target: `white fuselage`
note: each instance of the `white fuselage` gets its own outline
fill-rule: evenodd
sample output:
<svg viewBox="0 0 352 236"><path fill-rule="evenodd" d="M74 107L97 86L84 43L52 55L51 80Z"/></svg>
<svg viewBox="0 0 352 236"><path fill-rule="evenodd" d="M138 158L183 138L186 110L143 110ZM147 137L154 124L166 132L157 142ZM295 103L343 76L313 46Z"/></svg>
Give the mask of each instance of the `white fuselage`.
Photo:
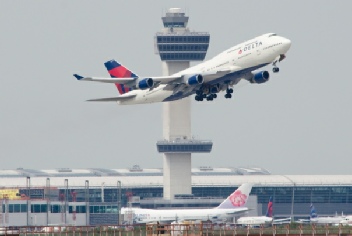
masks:
<svg viewBox="0 0 352 236"><path fill-rule="evenodd" d="M330 217L320 217L312 218L310 219L310 223L321 224L338 224L347 217L345 216L334 216Z"/></svg>
<svg viewBox="0 0 352 236"><path fill-rule="evenodd" d="M241 212L248 210L245 206L240 208L232 209L219 209L215 208L209 209L181 209L159 210L150 209L132 208L121 208L121 214L132 214L134 219L137 223L141 223L156 222L156 221L163 222L169 222L181 220L199 220L204 221L209 220L222 219L226 218L230 216L229 214L236 214L236 212Z"/></svg>
<svg viewBox="0 0 352 236"><path fill-rule="evenodd" d="M343 219L338 223L340 224L348 226L352 226L352 215L348 215L350 216L344 216Z"/></svg>
<svg viewBox="0 0 352 236"><path fill-rule="evenodd" d="M257 69L273 62L283 55L289 50L291 43L289 39L271 34L265 34L230 48L226 50L209 60L179 72L173 75L191 75L208 73L212 72L229 70L232 71L239 71L253 68L253 70ZM168 85L160 85L152 90L134 90L128 93L137 95L133 98L117 102L122 105L139 104L159 102L162 102L175 93L172 91L163 89ZM221 82L222 77L216 77L212 80Z"/></svg>

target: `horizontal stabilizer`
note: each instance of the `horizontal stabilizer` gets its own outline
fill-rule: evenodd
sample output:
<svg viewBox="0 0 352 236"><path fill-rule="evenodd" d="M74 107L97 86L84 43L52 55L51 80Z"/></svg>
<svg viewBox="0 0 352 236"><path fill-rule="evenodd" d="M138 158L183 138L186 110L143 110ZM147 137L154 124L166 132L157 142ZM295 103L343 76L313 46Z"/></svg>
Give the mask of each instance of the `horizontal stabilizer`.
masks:
<svg viewBox="0 0 352 236"><path fill-rule="evenodd" d="M106 98L92 99L86 101L93 102L114 102L127 100L132 98L136 96L135 94L130 94L132 95L124 96L114 97Z"/></svg>

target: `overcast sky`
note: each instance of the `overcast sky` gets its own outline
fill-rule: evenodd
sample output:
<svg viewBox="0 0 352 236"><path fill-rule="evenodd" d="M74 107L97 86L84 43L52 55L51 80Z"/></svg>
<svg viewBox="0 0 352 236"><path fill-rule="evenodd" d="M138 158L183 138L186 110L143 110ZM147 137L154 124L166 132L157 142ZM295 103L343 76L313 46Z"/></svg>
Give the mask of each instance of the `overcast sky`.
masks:
<svg viewBox="0 0 352 236"><path fill-rule="evenodd" d="M275 174L351 174L352 144L352 78L350 74L352 49L350 1L169 1L162 0L96 1L28 1L2 0L0 5L0 147L1 169L30 168L36 169L73 168L126 168L138 163L143 168L162 168L162 156L156 152L156 141L162 138L162 103L119 107L114 103L87 103L86 99L117 96L115 85L76 81L72 74L77 73L85 75L108 76L103 63L113 57L140 75L153 76L161 75L161 64L159 56L154 54L154 34L162 28L161 17L169 7L183 7L190 17L188 26L191 30L208 31L211 35L210 46L205 59L209 59L227 48L264 33L273 32L291 39L292 45L286 59L279 64L280 73L273 75L268 83L260 85L242 85L235 88L234 98L230 100L220 97L212 102L195 102L192 98L192 133L197 138L214 140L213 153L193 155L192 166L235 167L259 166Z"/></svg>

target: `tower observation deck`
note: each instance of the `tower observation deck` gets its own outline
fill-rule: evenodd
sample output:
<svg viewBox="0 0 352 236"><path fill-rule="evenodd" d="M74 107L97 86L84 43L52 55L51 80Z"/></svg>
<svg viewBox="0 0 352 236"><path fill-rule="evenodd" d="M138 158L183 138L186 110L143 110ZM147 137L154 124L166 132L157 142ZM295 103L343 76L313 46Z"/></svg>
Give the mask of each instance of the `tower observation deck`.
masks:
<svg viewBox="0 0 352 236"><path fill-rule="evenodd" d="M191 102L190 98L185 98L180 100L171 102L165 102L163 105L163 140L157 142L157 149L159 153L163 153L163 180L164 184L163 193L164 199L174 199L174 196L180 194L192 194L191 183L191 153L209 153L212 148L212 141L208 140L201 140L193 139L191 133ZM171 75L180 71L186 69L190 66L190 61L199 61L204 60L209 45L210 35L206 32L200 32L190 31L187 27L189 17L179 8L170 8L162 19L164 28L159 32L157 32L154 39L155 43L155 53L160 55L162 66L163 75Z"/></svg>
<svg viewBox="0 0 352 236"><path fill-rule="evenodd" d="M206 32L198 32L190 31L187 27L189 17L185 16L185 13L181 12L181 8L171 8L162 19L164 28L161 32L156 33L155 40L155 52L160 55L161 61L201 61L205 59L206 53L208 49L210 38L210 34Z"/></svg>

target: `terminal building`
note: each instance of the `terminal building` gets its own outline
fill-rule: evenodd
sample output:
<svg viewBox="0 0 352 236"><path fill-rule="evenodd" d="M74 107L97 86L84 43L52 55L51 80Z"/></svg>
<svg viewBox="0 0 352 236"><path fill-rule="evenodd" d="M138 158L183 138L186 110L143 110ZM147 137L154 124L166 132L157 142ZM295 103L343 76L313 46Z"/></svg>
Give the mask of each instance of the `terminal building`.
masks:
<svg viewBox="0 0 352 236"><path fill-rule="evenodd" d="M323 216L339 214L352 214L352 175L273 175L267 170L260 168L215 168L207 166L192 169L192 194L180 194L169 200L163 198L163 170L158 168L154 169L145 169L137 165L130 168L122 169L103 169L99 168L83 169L75 169L35 170L30 169L0 170L0 226L47 225L82 225L119 224L119 206L124 207L131 206L145 208L204 208L217 206L239 186L243 183L253 183L251 208L258 208L250 212L251 215L264 215L269 198L273 197L273 209L274 217L288 217L293 216L298 218L309 217L310 206L313 202L319 216ZM121 215L120 222L126 220Z"/></svg>

